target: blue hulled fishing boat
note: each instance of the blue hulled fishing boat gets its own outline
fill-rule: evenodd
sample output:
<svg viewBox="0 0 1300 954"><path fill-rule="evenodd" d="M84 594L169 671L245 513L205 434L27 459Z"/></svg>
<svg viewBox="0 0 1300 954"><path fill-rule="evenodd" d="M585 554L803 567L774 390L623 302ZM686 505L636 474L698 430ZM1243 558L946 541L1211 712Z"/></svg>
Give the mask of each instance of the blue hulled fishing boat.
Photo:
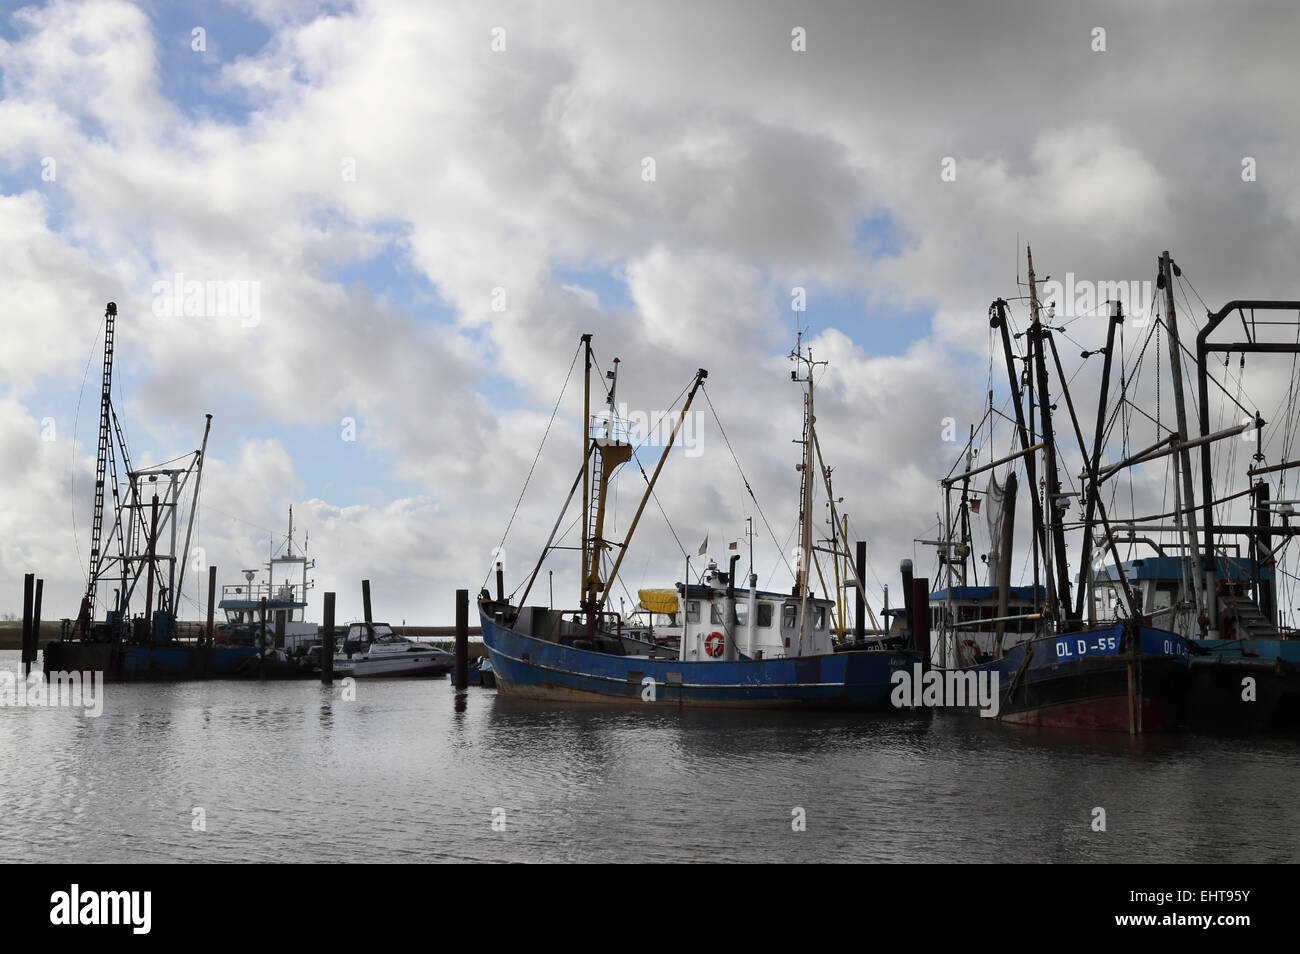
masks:
<svg viewBox="0 0 1300 954"><path fill-rule="evenodd" d="M580 606L572 611L527 604L527 596L556 537L554 530L517 603L506 600L499 566L495 600L484 590L478 600L484 641L502 694L545 700L672 706L859 709L893 709L890 696L895 674L924 662L916 649L865 638L859 609L858 640L836 643L832 618L838 601L815 595L809 583L813 550L811 520L814 487L825 481L835 527L840 527L815 431L811 356L798 346L792 356L801 365L793 380L806 385L800 506L802 543L794 587L787 593L759 589L752 570L744 586L737 579L735 554L725 571L711 562L697 582L677 585L683 631L677 647L654 641L607 607L609 594L641 515L689 408L708 375L698 370L623 541L605 540L605 494L615 470L631 458L633 449L612 427L618 363L610 374L609 415L603 426L592 428L590 408L591 335L581 339L587 377L584 393L584 463L556 524L557 531L581 483L584 497ZM831 550L837 562L849 554L842 538L836 537Z"/></svg>
<svg viewBox="0 0 1300 954"><path fill-rule="evenodd" d="M964 451L965 467L940 481L944 496L941 539L922 541L938 547L942 587L931 593L928 580L911 579L911 561L903 561L906 620L917 644L928 648L931 665L937 676L997 682L999 720L1020 725L1142 733L1175 728L1186 719L1190 684L1189 641L1171 628L1160 628L1142 613L1141 590L1121 567L1115 576L1112 595L1085 605L1085 592L1094 581L1089 573L1072 601L1065 530L1068 493L1063 493L1048 367L1050 355L1083 462L1082 565L1092 567L1094 545L1118 563L1117 537L1102 496L1104 481L1130 465L1176 454L1186 443L1172 438L1107 468L1100 464L1108 415L1107 391L1122 313L1116 308L1109 326L1096 427L1091 452L1085 444L1050 328L1051 308L1040 306L1031 253L1028 257L1029 326L1022 334L1027 353L1017 355L1012 344L1007 301L998 298L990 308L991 325L1001 339L1019 450L975 468L975 428ZM1011 573L1019 467L1025 472L1031 506L1032 586L1012 586ZM973 558L971 515L983 509L989 523L986 586L971 585L969 577L979 569ZM971 487L973 479L988 473L988 489L981 493ZM989 422L994 417L990 390Z"/></svg>

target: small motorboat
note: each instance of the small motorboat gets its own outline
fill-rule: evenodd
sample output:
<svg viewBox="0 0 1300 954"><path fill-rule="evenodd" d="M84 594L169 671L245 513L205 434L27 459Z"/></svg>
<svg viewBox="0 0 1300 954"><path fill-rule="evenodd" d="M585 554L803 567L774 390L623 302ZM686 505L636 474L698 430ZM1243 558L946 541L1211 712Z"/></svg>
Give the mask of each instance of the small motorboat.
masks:
<svg viewBox="0 0 1300 954"><path fill-rule="evenodd" d="M358 677L381 676L442 676L454 667L454 655L428 643L418 642L396 632L386 623L363 623L351 623L343 645L343 650L335 655L333 668L336 675Z"/></svg>

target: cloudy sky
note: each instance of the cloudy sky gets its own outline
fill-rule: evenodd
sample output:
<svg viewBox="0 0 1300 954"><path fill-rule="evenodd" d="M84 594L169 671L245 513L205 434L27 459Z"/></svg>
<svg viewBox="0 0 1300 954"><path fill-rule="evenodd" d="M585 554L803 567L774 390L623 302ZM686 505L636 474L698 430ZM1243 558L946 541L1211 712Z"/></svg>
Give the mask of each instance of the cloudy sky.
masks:
<svg viewBox="0 0 1300 954"><path fill-rule="evenodd" d="M668 461L652 504L624 566L628 589L680 580L683 558L707 535L719 561L755 512L711 409L715 409L773 532L756 519L755 565L763 584L784 588L796 514L801 398L787 371L798 325L820 361L817 426L855 535L868 540L873 595L911 555L928 572L934 556L912 540L933 535L940 477L989 401L1005 410L1006 371L989 361L988 303L1023 296L1024 245L1032 242L1038 274L1087 282L1149 282L1166 247L1208 305L1239 297L1293 297L1300 206L1295 7L1280 3L709 3L139 2L95 0L2 8L0 51L0 611L20 611L22 572L46 577L46 618L76 615L88 547L104 302L119 304L114 395L136 462L164 461L197 448L206 412L214 415L193 559L229 581L264 559L291 506L317 560L317 591L338 590L341 619L360 613L359 579L372 578L379 617L449 623L454 588L482 585L585 331L604 370L620 357L619 400L652 417L669 408L699 366L710 371L691 450ZM528 573L580 462L581 389L574 373L505 546L509 589ZM1099 361L1078 356L1104 342L1104 306L1071 314L1061 353L1090 423ZM247 296L233 314L196 313L169 293L179 281L236 285ZM630 467L610 507L613 529L625 530L644 482ZM554 557L556 604L576 599L577 553ZM1161 469L1137 489L1157 507L1170 493ZM983 461L1008 448L1002 433L978 441ZM1277 461L1290 444L1276 427L1265 446ZM1204 310L1194 296L1183 334L1192 336ZM1136 354L1144 331L1132 326L1124 344ZM1162 424L1171 424L1169 382L1163 385ZM1261 383L1285 389L1290 365Z"/></svg>

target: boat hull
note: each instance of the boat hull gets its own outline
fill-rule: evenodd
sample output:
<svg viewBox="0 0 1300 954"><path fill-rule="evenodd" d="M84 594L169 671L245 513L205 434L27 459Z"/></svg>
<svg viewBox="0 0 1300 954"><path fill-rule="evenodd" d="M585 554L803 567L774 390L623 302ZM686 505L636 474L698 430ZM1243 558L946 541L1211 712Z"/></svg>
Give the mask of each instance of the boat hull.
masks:
<svg viewBox="0 0 1300 954"><path fill-rule="evenodd" d="M1185 722L1190 684L1187 642L1171 632L1146 627L1139 628L1140 650L1124 649L1124 628L1116 627L1045 637L1013 647L1003 659L974 668L998 673L1000 688L999 720L1013 725L1140 733L1172 730Z"/></svg>
<svg viewBox="0 0 1300 954"><path fill-rule="evenodd" d="M336 658L334 665L335 676L362 678L367 677L396 677L439 676L447 674L454 665L454 661L449 662L445 655L431 656L420 653L392 655L376 659L356 658L351 660Z"/></svg>
<svg viewBox="0 0 1300 954"><path fill-rule="evenodd" d="M539 700L600 704L621 703L667 707L853 709L858 710L892 710L893 672L910 669L922 659L916 652L863 651L777 659L695 662L620 656L566 646L513 631L481 611L483 639L496 673L498 691L503 695Z"/></svg>
<svg viewBox="0 0 1300 954"><path fill-rule="evenodd" d="M1300 641L1275 639L1197 641L1196 648L1204 653L1192 658L1192 694L1190 710L1193 724L1205 727L1244 727L1291 731L1300 730Z"/></svg>
<svg viewBox="0 0 1300 954"><path fill-rule="evenodd" d="M178 645L147 646L73 641L57 641L46 644L43 651L43 667L47 676L54 672L102 672L105 680L111 682L139 682L219 678L231 678L241 674L258 654L255 647Z"/></svg>

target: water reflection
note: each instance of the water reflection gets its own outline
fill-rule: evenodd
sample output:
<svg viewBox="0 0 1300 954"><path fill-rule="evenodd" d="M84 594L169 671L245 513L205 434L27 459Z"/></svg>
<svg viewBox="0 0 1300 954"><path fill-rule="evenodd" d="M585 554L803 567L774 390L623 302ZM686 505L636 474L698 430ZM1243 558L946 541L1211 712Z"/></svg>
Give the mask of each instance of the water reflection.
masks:
<svg viewBox="0 0 1300 954"><path fill-rule="evenodd" d="M360 680L354 702L320 683L246 682L109 687L103 716L91 720L69 710L0 710L0 754L11 769L0 776L0 799L7 825L0 860L189 861L671 860L1292 861L1300 858L1300 811L1289 794L1300 758L1300 742L1289 738L1192 734L1131 738L1018 729L946 714L905 716L553 706L517 702L480 688L458 694L443 680ZM190 830L195 807L205 811L207 832ZM1092 830L1096 808L1105 809L1106 832ZM807 821L803 832L791 826L799 812Z"/></svg>

